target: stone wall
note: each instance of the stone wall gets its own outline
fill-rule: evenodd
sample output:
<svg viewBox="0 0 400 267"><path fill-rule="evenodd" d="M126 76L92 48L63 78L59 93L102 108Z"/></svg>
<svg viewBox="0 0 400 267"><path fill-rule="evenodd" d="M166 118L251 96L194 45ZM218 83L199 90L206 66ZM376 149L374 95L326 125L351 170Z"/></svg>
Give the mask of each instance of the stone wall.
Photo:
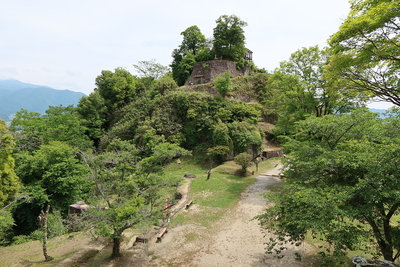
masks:
<svg viewBox="0 0 400 267"><path fill-rule="evenodd" d="M231 78L239 76L244 76L249 75L249 68L245 67L243 71L236 70L236 63L232 61L224 60L211 60L213 61L196 62L193 69L192 73L188 80L186 81L185 85L192 85L203 84L207 83L212 82L213 79L227 71L231 71Z"/></svg>

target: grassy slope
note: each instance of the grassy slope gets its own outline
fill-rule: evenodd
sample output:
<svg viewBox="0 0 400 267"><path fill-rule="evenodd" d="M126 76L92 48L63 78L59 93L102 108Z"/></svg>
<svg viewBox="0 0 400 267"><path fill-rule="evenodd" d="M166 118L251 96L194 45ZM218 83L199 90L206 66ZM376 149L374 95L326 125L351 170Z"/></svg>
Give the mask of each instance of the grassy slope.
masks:
<svg viewBox="0 0 400 267"><path fill-rule="evenodd" d="M181 164L171 164L165 171L165 175L180 177L187 173L195 174L197 178L192 180L190 195L194 202L201 207L201 212L193 213L180 214L173 218L171 226L188 223L195 223L207 227L218 221L222 216L233 209L235 205L238 201L241 193L251 184L255 181L255 176L249 175L245 177L239 176L241 167L232 162L228 162L214 169L210 178L207 182L207 169L189 161L183 160ZM0 253L2 260L0 263L0 267L11 266L56 266L65 259L70 257L84 248L91 241L90 236L80 233L70 238L70 235L54 238L49 240L48 254L55 259L49 262L44 262L41 243L39 241L29 242L14 246L0 248ZM90 260L86 260L87 266L101 266L101 262L107 262L111 251L108 247ZM259 164L260 172L272 167L272 161L266 161ZM255 166L249 168L249 171L255 171ZM133 255L128 250L126 256Z"/></svg>

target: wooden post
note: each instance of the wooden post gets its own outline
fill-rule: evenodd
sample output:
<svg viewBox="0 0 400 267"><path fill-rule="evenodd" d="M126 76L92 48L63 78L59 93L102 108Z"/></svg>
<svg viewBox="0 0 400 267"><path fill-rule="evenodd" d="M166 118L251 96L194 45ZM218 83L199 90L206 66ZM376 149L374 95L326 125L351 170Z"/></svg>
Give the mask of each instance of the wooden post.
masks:
<svg viewBox="0 0 400 267"><path fill-rule="evenodd" d="M38 218L39 220L39 222L43 230L43 253L46 261L49 261L53 259L53 257L49 256L47 252L47 237L48 227L47 223L50 206L49 204L46 209L46 212L43 212L43 210L41 210L41 213Z"/></svg>

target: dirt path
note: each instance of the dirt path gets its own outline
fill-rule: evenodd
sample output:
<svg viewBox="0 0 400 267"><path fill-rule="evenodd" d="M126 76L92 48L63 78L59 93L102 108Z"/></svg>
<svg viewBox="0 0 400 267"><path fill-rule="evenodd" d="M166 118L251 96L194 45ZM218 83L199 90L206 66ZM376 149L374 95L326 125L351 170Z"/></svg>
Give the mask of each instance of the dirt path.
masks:
<svg viewBox="0 0 400 267"><path fill-rule="evenodd" d="M302 264L294 260L294 251L305 250L305 247L296 247L292 248L287 252L287 256L282 259L278 259L265 254L265 247L264 243L268 237L264 237L256 220L251 220L253 217L262 213L266 206L266 199L259 194L266 192L266 186L279 182L281 180L271 175L278 176L280 165L277 166L265 173L257 177L257 181L244 192L233 214L228 214L215 225L218 230L214 229L215 235L199 234L207 231L196 228L196 237L192 242L188 242L188 236L193 233L194 225L185 225L171 229L163 242L156 245L150 250L154 258L152 266L194 266L198 267L221 266L291 266L303 266Z"/></svg>

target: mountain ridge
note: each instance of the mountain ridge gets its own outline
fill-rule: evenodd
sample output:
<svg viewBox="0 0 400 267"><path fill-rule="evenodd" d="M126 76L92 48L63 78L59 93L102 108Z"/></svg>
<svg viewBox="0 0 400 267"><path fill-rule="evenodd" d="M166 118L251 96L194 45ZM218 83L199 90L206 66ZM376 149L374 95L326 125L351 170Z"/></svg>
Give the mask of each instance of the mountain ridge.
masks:
<svg viewBox="0 0 400 267"><path fill-rule="evenodd" d="M11 121L13 114L14 114L22 109L26 109L30 112L34 112L45 113L49 106L66 106L71 105L76 106L79 102L80 98L86 95L80 92L75 92L67 89L61 90L55 89L48 86L26 83L13 79L6 79L4 80L0 80L0 119L7 121Z"/></svg>

